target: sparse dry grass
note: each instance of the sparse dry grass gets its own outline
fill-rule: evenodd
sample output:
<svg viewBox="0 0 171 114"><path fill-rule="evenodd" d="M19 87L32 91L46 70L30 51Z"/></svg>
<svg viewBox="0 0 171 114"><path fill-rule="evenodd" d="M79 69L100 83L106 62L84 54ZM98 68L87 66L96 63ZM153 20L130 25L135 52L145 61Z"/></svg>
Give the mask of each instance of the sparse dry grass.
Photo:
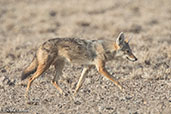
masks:
<svg viewBox="0 0 171 114"><path fill-rule="evenodd" d="M10 110L16 109L21 111L26 110L30 113L65 113L69 114L90 113L100 113L104 114L113 113L125 114L129 113L134 114L134 113L167 114L171 113L171 29L171 0L123 0L119 1L107 0L93 0L89 1L85 0L49 0L1 0L0 3L0 72L0 79L5 76L10 80L14 80L14 85L9 86L0 80L0 111L9 109ZM26 87L20 85L20 76L23 68L28 65L32 58L37 47L43 42L48 39L56 37L76 37L88 39L115 39L116 37L122 30L128 38L132 36L133 38L130 43L136 56L138 57L138 62L134 63L124 60L115 60L112 62L107 64L107 69L112 73L115 78L119 79L127 92L123 93L112 83L98 74L95 69L90 72L78 94L74 99L74 101L71 99L72 93L80 75L82 67L78 66L67 65L64 70L64 75L59 82L61 86L67 94L64 96L59 95L58 91L49 83L54 73L51 67L42 77L35 81L30 92L30 95L34 103L30 105L26 104L25 103L24 95Z"/></svg>

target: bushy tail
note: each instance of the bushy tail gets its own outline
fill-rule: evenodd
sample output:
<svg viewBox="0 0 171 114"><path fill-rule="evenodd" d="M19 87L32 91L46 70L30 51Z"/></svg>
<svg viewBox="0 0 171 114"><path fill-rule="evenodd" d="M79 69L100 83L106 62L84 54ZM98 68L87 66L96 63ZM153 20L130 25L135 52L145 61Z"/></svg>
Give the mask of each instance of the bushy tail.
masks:
<svg viewBox="0 0 171 114"><path fill-rule="evenodd" d="M30 74L33 74L37 69L38 63L36 57L34 57L32 61L28 67L22 72L21 79L22 80L26 79L29 75L30 77Z"/></svg>

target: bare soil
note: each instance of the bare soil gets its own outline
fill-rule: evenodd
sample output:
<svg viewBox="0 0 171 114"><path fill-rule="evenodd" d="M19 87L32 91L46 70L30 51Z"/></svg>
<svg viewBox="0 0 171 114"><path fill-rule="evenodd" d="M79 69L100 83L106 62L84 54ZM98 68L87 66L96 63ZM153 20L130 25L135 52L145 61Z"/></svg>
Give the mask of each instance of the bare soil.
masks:
<svg viewBox="0 0 171 114"><path fill-rule="evenodd" d="M171 0L0 0L0 113L8 112L12 113L59 114L143 114L171 114ZM73 37L87 39L111 39L115 40L117 36L122 30L128 38L132 37L130 44L134 53L137 57L138 61L133 63L127 60L119 59L108 63L106 67L109 72L118 80L119 80L125 89L125 92L121 92L113 83L99 74L96 69L92 69L86 78L85 82L76 96L72 95L74 90L82 69L82 66L66 65L63 72L63 76L59 81L61 88L65 91L65 95L60 95L56 89L50 82L54 74L54 68L52 67L39 78L34 81L29 94L30 98L28 103L24 97L27 81L21 82L21 72L31 61L38 46L45 41L51 38L60 37Z"/></svg>

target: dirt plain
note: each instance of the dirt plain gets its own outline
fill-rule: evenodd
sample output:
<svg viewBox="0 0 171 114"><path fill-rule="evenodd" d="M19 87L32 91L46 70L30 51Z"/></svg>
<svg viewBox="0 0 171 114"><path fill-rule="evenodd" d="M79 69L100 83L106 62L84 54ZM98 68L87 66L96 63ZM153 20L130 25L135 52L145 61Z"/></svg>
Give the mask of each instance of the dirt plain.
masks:
<svg viewBox="0 0 171 114"><path fill-rule="evenodd" d="M171 0L0 0L0 113L7 113L58 114L171 114ZM30 91L30 99L27 103L24 97L27 81L21 82L20 78L22 70L30 63L38 46L45 41L51 38L60 37L72 37L88 39L111 39L115 40L117 36L122 30L128 38L132 37L130 44L134 53L137 57L138 61L133 63L127 60L119 59L108 63L106 67L109 72L118 80L119 80L125 89L125 92L121 92L113 83L102 76L94 69L92 69L86 78L85 82L76 96L73 95L74 88L80 76L82 68L82 66L66 65L63 73L63 77L58 81L65 92L65 95L60 95L53 85L50 82L54 74L53 66L39 78L35 80Z"/></svg>

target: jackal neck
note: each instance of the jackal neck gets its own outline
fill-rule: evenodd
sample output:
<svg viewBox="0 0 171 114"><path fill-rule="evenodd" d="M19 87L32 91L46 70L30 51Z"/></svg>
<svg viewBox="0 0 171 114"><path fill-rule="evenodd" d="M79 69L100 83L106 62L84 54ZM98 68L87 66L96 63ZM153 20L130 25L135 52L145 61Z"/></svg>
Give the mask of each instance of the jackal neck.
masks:
<svg viewBox="0 0 171 114"><path fill-rule="evenodd" d="M113 41L111 40L102 40L101 43L105 51L108 51L113 52L114 48L113 47Z"/></svg>

